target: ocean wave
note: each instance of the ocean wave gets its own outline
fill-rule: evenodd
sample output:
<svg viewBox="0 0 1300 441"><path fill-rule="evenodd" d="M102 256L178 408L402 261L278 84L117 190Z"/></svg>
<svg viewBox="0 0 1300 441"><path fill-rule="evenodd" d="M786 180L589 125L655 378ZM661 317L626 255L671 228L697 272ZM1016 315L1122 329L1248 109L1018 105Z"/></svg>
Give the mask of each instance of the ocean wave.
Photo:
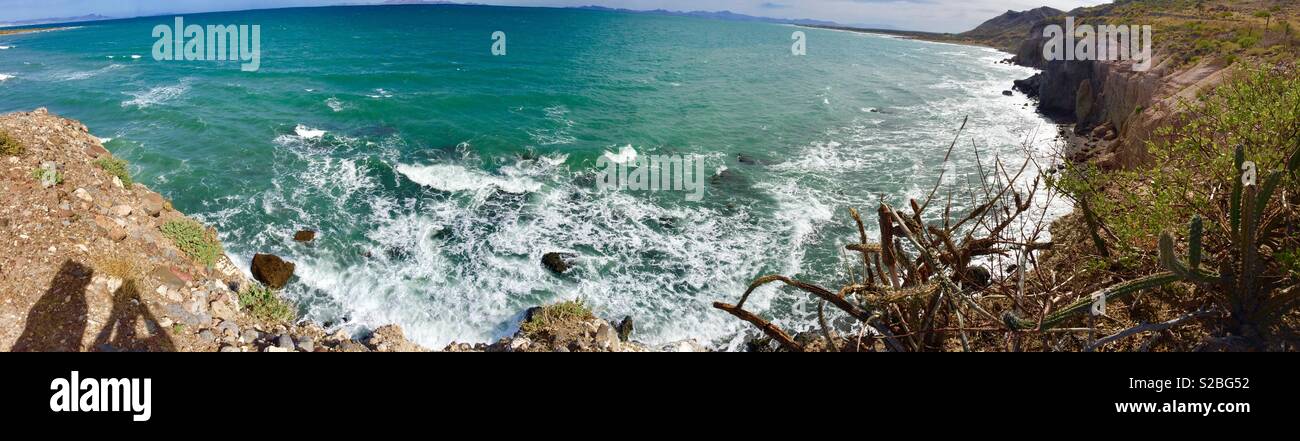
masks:
<svg viewBox="0 0 1300 441"><path fill-rule="evenodd" d="M146 91L131 93L134 98L121 102L121 108L134 107L142 109L165 103L188 92L190 80L184 79L179 84L164 86L160 86L154 87Z"/></svg>
<svg viewBox="0 0 1300 441"><path fill-rule="evenodd" d="M294 132L300 138L309 140L322 139L328 132L324 130L319 130L300 124L295 127Z"/></svg>
<svg viewBox="0 0 1300 441"><path fill-rule="evenodd" d="M0 82L4 82L10 79L15 78L15 76L10 74L0 74Z"/></svg>
<svg viewBox="0 0 1300 441"><path fill-rule="evenodd" d="M539 160L553 167L558 166L563 164L568 161L569 155L567 154L556 154L552 155L546 155L539 158Z"/></svg>
<svg viewBox="0 0 1300 441"><path fill-rule="evenodd" d="M394 97L393 93L385 89L381 88L378 88L373 90L374 93L366 96L373 99L384 99Z"/></svg>
<svg viewBox="0 0 1300 441"><path fill-rule="evenodd" d="M535 192L541 188L541 184L530 179L515 177L497 177L484 172L469 169L463 166L442 164L423 166L416 166L404 164L400 164L394 169L416 184L448 192L456 192L477 191L487 189L496 189L507 193L518 194Z"/></svg>
<svg viewBox="0 0 1300 441"><path fill-rule="evenodd" d="M0 50L7 50L12 48L15 46L0 46Z"/></svg>

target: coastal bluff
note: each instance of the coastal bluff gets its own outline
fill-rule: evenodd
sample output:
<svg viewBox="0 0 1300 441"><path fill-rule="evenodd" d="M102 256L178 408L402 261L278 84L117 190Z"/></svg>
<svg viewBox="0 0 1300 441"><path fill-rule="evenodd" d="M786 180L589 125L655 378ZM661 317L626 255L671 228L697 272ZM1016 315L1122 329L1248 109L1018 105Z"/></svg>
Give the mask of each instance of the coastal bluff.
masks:
<svg viewBox="0 0 1300 441"><path fill-rule="evenodd" d="M125 163L116 159L82 123L39 110L0 115L0 166L5 170L0 183L0 241L7 252L0 254L0 351L121 351L324 352L425 351L404 338L400 327L383 326L361 339L341 332L331 334L313 323L268 319L254 313L239 293L260 287L222 253L215 231L177 211L165 197L130 179ZM193 225L213 241L216 251L197 259L194 246L170 232L174 225Z"/></svg>

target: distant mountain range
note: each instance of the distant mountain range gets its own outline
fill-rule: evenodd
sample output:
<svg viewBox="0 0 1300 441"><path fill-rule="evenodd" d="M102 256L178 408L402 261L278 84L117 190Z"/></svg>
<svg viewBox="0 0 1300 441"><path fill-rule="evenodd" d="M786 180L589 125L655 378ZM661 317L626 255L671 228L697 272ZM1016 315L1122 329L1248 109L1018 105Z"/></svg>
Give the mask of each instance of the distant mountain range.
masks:
<svg viewBox="0 0 1300 441"><path fill-rule="evenodd" d="M836 22L808 19L789 19L753 16L726 11L674 11L661 9L651 10L636 10L620 8L613 8L598 6L584 6L573 8L575 9L630 13L703 18L732 21L744 21L802 25L817 26L834 26Z"/></svg>
<svg viewBox="0 0 1300 441"><path fill-rule="evenodd" d="M769 23L790 24L812 26L838 26L836 22L822 20L806 19L790 19L755 16L737 13L730 11L676 11L663 9L649 10L639 10L623 8L613 8L601 6L592 5L569 8L573 9L670 16L693 17L732 21L764 22ZM477 5L474 3L466 3L446 1L412 0L387 0L381 5L433 5L444 4ZM887 29L895 29L889 25L854 25L867 27Z"/></svg>
<svg viewBox="0 0 1300 441"><path fill-rule="evenodd" d="M702 18L731 21L759 22L824 27L836 27L844 26L832 21L809 19L792 19L755 16L727 11L677 11L661 9L651 10L639 10L598 6L580 6L571 9L607 11L614 12ZM58 23L66 23L87 22L114 19L116 17L109 17L96 14L84 15L86 16L48 18L25 20L6 23L0 22L0 27L25 26ZM341 3L335 6L414 5L473 5L477 6L483 4L435 0L387 0L381 3L373 3L355 2ZM897 30L896 26L880 24L852 24L853 28L864 28L890 30Z"/></svg>
<svg viewBox="0 0 1300 441"><path fill-rule="evenodd" d="M6 27L27 26L47 24L87 22L94 21L109 20L114 18L95 14L74 17L67 17L47 18L24 20L9 22L0 22L0 27Z"/></svg>

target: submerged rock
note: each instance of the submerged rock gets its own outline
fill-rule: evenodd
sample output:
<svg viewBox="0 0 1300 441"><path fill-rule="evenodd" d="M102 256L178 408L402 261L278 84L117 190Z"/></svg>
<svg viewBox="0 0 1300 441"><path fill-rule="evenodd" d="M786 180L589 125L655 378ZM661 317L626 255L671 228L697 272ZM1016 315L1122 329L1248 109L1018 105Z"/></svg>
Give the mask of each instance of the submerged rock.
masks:
<svg viewBox="0 0 1300 441"><path fill-rule="evenodd" d="M553 253L546 253L543 257L542 262L545 267L556 274L564 274L572 268L572 260L576 258L576 255L569 253L551 252Z"/></svg>
<svg viewBox="0 0 1300 441"><path fill-rule="evenodd" d="M296 242L312 242L316 237L316 231L305 229L295 233L292 239Z"/></svg>
<svg viewBox="0 0 1300 441"><path fill-rule="evenodd" d="M251 271L255 279L272 289L280 289L287 285L294 273L296 266L291 262L286 261L277 256L269 254L256 254L252 261Z"/></svg>

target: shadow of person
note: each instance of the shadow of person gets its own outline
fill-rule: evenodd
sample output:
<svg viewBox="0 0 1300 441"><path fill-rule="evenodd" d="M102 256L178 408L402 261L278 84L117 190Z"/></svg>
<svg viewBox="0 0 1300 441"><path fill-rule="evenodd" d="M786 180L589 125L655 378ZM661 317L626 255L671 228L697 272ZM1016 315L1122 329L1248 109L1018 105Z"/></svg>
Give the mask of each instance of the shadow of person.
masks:
<svg viewBox="0 0 1300 441"><path fill-rule="evenodd" d="M128 280L113 295L113 307L107 322L98 334L93 345L93 351L134 351L171 352L175 351L174 343L168 335L168 330L159 328L157 321L141 298L135 280Z"/></svg>
<svg viewBox="0 0 1300 441"><path fill-rule="evenodd" d="M45 293L29 310L23 331L10 350L17 352L57 352L80 351L84 332L87 326L87 309L86 290L92 278L93 270L79 263L68 260L64 262Z"/></svg>

